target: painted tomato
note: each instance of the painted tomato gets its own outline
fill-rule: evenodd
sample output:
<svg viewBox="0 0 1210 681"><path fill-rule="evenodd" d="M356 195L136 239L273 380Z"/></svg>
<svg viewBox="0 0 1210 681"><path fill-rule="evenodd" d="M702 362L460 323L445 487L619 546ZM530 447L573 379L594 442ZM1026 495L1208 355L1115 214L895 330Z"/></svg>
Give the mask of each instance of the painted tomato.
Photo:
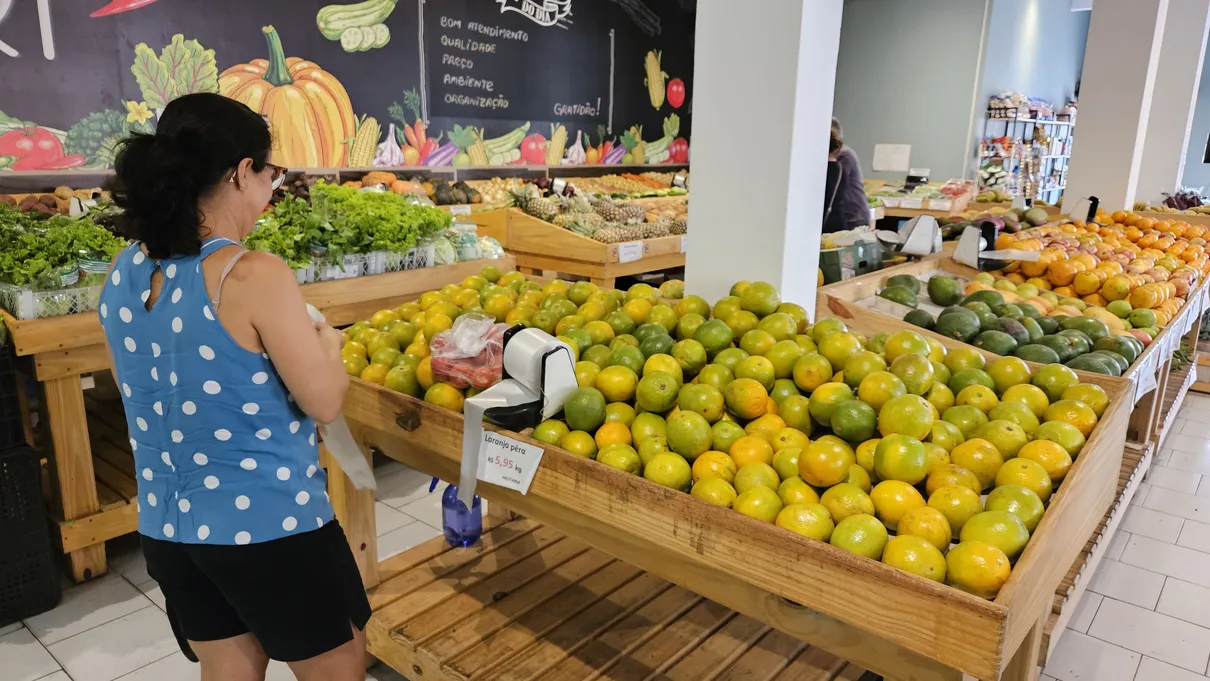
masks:
<svg viewBox="0 0 1210 681"><path fill-rule="evenodd" d="M523 141L521 147L521 161L528 164L539 165L544 165L546 162L546 151L547 141L542 134L535 133L526 137Z"/></svg>
<svg viewBox="0 0 1210 681"><path fill-rule="evenodd" d="M669 157L669 161L675 163L687 163L689 159L689 143L683 138L678 138L668 145Z"/></svg>
<svg viewBox="0 0 1210 681"><path fill-rule="evenodd" d="M674 78L669 81L667 85L667 100L673 108L680 108L684 102L686 95L686 90L684 82L678 78Z"/></svg>
<svg viewBox="0 0 1210 681"><path fill-rule="evenodd" d="M0 136L0 156L10 156L18 159L9 166L13 170L49 170L73 168L83 165L86 159L81 155L64 156L63 148L59 138L47 130L31 124L24 128L9 131Z"/></svg>

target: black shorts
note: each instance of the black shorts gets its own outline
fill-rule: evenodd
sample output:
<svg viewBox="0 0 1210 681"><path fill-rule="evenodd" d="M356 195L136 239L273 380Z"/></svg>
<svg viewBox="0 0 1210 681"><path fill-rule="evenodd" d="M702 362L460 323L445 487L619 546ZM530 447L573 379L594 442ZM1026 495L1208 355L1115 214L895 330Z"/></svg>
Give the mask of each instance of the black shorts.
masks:
<svg viewBox="0 0 1210 681"><path fill-rule="evenodd" d="M352 640L352 625L363 631L372 613L356 563L339 522L334 520L317 530L268 542L241 546L181 544L140 536L149 575L157 581L165 596L168 617L183 652L193 661L197 661L187 641L216 641L252 632L270 658L284 662L302 661L326 653Z"/></svg>

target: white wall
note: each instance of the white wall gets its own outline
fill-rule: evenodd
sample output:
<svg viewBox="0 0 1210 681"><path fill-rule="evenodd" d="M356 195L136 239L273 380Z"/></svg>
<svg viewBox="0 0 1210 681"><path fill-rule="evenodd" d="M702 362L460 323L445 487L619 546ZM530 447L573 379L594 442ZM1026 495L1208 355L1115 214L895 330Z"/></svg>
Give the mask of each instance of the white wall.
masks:
<svg viewBox="0 0 1210 681"><path fill-rule="evenodd" d="M941 180L962 176L965 161L972 156L972 111L980 76L981 36L991 0L845 0L835 92L835 113L844 126L846 144L856 151L866 177L903 178L903 173L873 173L871 165L875 143L899 143L912 145L911 166L930 169L932 179ZM974 108L986 108L984 102Z"/></svg>

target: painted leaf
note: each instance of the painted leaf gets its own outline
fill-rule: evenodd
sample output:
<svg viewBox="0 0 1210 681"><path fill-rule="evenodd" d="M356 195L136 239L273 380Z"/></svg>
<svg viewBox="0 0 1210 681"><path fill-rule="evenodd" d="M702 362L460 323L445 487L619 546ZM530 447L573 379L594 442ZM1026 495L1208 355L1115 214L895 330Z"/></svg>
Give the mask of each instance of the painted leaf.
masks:
<svg viewBox="0 0 1210 681"><path fill-rule="evenodd" d="M202 92L218 92L217 80L218 74L214 50L205 50L197 40L185 40L182 34L176 34L169 45L162 50L161 60L168 69L174 85L173 97Z"/></svg>
<svg viewBox="0 0 1210 681"><path fill-rule="evenodd" d="M142 99L153 109L163 108L174 96L174 86L170 72L154 51L144 43L139 43L135 49L135 61L131 68L132 73L139 85L142 93Z"/></svg>

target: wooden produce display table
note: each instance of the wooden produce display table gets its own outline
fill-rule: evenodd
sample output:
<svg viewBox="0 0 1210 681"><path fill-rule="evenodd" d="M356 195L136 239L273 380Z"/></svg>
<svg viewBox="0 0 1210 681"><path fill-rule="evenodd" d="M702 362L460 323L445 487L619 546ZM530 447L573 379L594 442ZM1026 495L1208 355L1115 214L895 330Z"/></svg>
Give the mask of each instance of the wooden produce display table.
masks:
<svg viewBox="0 0 1210 681"><path fill-rule="evenodd" d="M960 680L963 673L985 680L1034 680L1043 631L1059 584L1109 507L1116 493L1126 429L1128 382L1109 377L1088 376L1111 396L1110 404L1056 495L998 598L991 602L791 533L515 433L507 434L545 451L527 495L481 482L478 492L494 506L501 503L532 520L736 612L871 671L895 679ZM458 480L463 420L461 414L355 379L346 398L344 412L356 440L367 453L380 453L445 480ZM374 539L363 524L349 527L349 537L371 585L394 583L374 558ZM370 637L372 652L381 657L406 644L395 634L373 628ZM355 498L363 516L373 504L365 493L336 493L333 499ZM394 619L378 613L378 624Z"/></svg>
<svg viewBox="0 0 1210 681"><path fill-rule="evenodd" d="M685 265L686 236L669 236L629 242L621 244L605 244L530 216L515 208L509 208L508 213L508 239L507 250L516 258L518 269L549 278L559 275L573 275L586 278L601 287L614 288L616 278L681 267Z"/></svg>
<svg viewBox="0 0 1210 681"><path fill-rule="evenodd" d="M1175 213L1171 213L1151 211L1135 211L1133 212L1141 217L1148 217L1157 220L1166 220L1172 222L1185 222L1192 225L1210 226L1210 214Z"/></svg>
<svg viewBox="0 0 1210 681"><path fill-rule="evenodd" d="M481 543L469 548L453 549L440 536L381 563L382 583L368 593L375 614L366 630L371 654L410 678L434 681L469 681L539 679L558 681L643 679L654 678L680 681L759 679L774 681L857 681L863 673L859 668L769 626L615 558L584 541L530 520L517 518L486 530Z"/></svg>
<svg viewBox="0 0 1210 681"><path fill-rule="evenodd" d="M1202 302L1210 289L1210 278L1206 278L1190 295L1185 305L1120 378L1141 386L1130 401L1132 405L1128 440L1141 445L1157 445L1167 433L1167 426L1171 421L1161 406L1173 351L1180 346L1180 337L1187 338L1191 348L1195 347L1201 319ZM874 301L881 301L876 296L890 277L900 275L928 278L934 274L945 274L970 280L978 271L952 260L952 254L947 252L822 287L817 292L817 314L821 316L835 316L865 333L892 332L906 327L902 320L870 305ZM932 331L912 326L912 330L928 337L940 340L953 340Z"/></svg>
<svg viewBox="0 0 1210 681"><path fill-rule="evenodd" d="M471 222L477 226L477 233L482 237L491 237L497 240L502 246L507 248L508 228L508 207L491 208L484 210L475 210L475 206L469 205L460 205L458 206L438 206L442 209L453 214L456 222Z"/></svg>
<svg viewBox="0 0 1210 681"><path fill-rule="evenodd" d="M132 488L119 477L134 474L120 404L104 417L100 402L85 398L85 385L94 382L90 374L109 370L111 361L96 312L42 319L18 320L0 310L18 356L30 358L20 366L39 383L42 418L50 433L48 454L52 514L59 528L54 538L69 559L71 577L79 583L106 573L105 541L137 530L137 515ZM303 285L305 299L324 313L332 326L344 326L369 317L377 310L398 305L444 285L457 282L491 264L505 271L516 269L515 259L508 257Z"/></svg>

